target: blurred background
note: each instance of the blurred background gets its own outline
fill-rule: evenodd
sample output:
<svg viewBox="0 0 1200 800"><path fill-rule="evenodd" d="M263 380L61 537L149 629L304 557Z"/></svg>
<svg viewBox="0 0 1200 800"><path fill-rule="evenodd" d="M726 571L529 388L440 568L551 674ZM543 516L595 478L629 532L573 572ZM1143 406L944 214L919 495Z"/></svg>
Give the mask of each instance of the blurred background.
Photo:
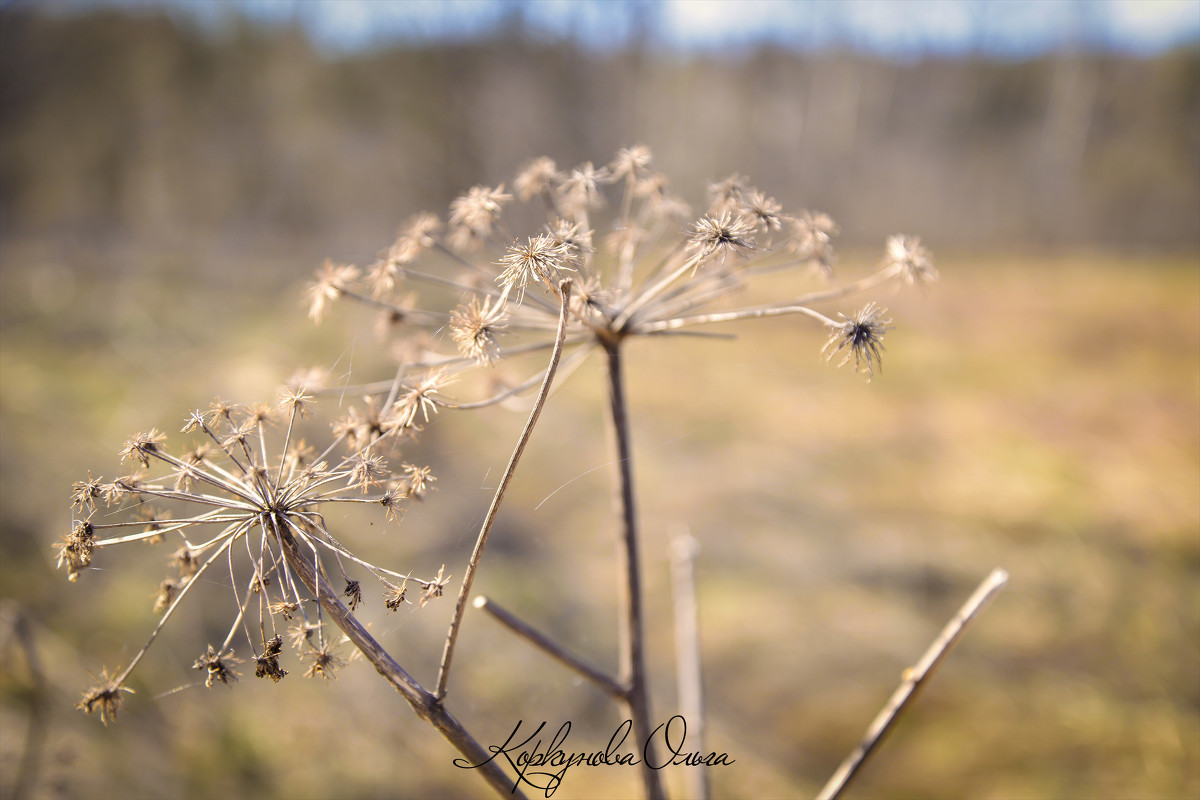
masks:
<svg viewBox="0 0 1200 800"><path fill-rule="evenodd" d="M177 430L184 413L214 398L263 400L299 366L371 363L371 335L351 313L315 330L303 316L302 285L324 258L368 264L414 211L438 212L472 184L508 182L529 158L606 163L621 146L647 144L683 198L702 209L707 183L738 171L790 210L822 209L839 221L842 277L868 274L890 233L918 234L933 251L943 279L929 292L879 293L895 320L882 373L871 384L818 362L822 333L801 321L742 324L737 341L636 342L629 355L657 716L676 710L667 537L684 529L694 535L711 747L737 760L711 772L717 797L810 797L850 750L909 665L994 565L1013 577L855 783L851 797L1200 797L1200 5L1194 2L500 2L307 2L0 4L0 793L22 797L486 797L480 781L449 766L453 753L361 662L327 686L294 674L278 686L246 678L231 691L196 684L190 664L231 615L226 592L170 628L138 670L126 712L109 728L71 708L102 668L126 663L150 631L163 554L148 548L68 585L50 547L68 528L70 482L120 472L116 451L134 430ZM610 488L597 361L572 378L545 413L491 543L477 588L606 667L616 663ZM502 741L518 719L575 722L572 746L601 748L621 717L601 696L480 617L467 618L449 705L485 742ZM422 448L441 480L397 536L366 527L366 545L418 573L461 573L493 483L524 417L498 410L438 420ZM450 603L371 620L382 641L421 680L432 684ZM637 797L637 779L621 768L572 770L559 798ZM761 288L767 300L810 288L798 275Z"/></svg>

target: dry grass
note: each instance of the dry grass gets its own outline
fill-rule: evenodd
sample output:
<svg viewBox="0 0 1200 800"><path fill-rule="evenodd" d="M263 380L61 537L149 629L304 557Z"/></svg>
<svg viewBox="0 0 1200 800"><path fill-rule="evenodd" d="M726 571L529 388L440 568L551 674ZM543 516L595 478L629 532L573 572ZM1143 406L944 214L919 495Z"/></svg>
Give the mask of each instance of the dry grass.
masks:
<svg viewBox="0 0 1200 800"><path fill-rule="evenodd" d="M933 292L885 298L898 323L873 384L817 363L820 333L797 319L743 325L737 342L683 341L628 349L631 411L644 530L656 715L666 716L674 696L666 538L673 526L687 526L702 545L698 573L712 745L738 762L712 771L717 796L810 797L849 749L910 664L979 579L995 564L1010 570L1011 585L962 644L854 788L863 797L1194 797L1200 790L1200 282L1194 255L1179 260L1082 257L939 260L943 279ZM286 690L246 679L231 692L194 687L156 699L166 688L191 681L192 638L151 658L126 717L106 730L70 708L94 671L140 637L150 618L155 579L66 583L53 572L51 544L68 522L66 495L82 464L116 464L115 449L135 427L179 425L169 412L213 394L249 399L264 394L292 370L297 343L320 361L340 354L321 350L290 299L263 312L220 302L224 293L180 270L166 282L152 263L118 283L77 277L70 296L32 271L47 259L5 248L0 401L3 481L2 595L28 609L50 690L41 786L50 796L427 796L486 791L450 766L451 753L361 664L327 687L296 678ZM601 418L592 401L600 379L591 363L548 406L501 516L477 588L600 660L613 651L615 618L607 469ZM602 698L479 616L468 617L457 660L475 701L456 711L484 738L505 736L517 720L574 720L573 745L600 748L619 719ZM380 543L399 557L464 562L501 462L523 419L496 411L443 429L425 446L445 462L437 491L463 502L434 502L412 512L412 534ZM0 772L12 776L33 692L20 648L4 640ZM412 614L377 619L374 633L428 644L412 661L417 677L432 681L445 620ZM575 768L557 797L637 796L632 770ZM334 730L341 748L335 759L315 750L318 730ZM182 295L204 325L158 310Z"/></svg>

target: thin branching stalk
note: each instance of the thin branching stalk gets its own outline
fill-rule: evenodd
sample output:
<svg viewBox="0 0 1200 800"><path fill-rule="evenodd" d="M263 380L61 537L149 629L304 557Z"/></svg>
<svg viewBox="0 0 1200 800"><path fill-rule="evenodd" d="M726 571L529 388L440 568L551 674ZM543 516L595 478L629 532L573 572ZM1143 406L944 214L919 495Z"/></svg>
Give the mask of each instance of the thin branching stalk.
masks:
<svg viewBox="0 0 1200 800"><path fill-rule="evenodd" d="M487 597L477 596L474 602L474 606L486 612L510 631L526 640L562 664L594 684L615 698L624 701L628 695L627 687L623 686L615 679L597 667L567 650L547 635L539 631Z"/></svg>
<svg viewBox="0 0 1200 800"><path fill-rule="evenodd" d="M38 774L42 765L48 726L47 702L49 698L46 679L36 645L32 626L26 611L16 601L6 601L0 607L0 622L10 630L10 635L23 652L31 681L28 697L29 707L29 719L23 747L15 772L15 779L12 785L10 797L17 800L32 796L38 784Z"/></svg>
<svg viewBox="0 0 1200 800"><path fill-rule="evenodd" d="M915 665L905 670L902 682L868 728L863 740L838 768L818 796L818 800L833 800L839 796L914 697L923 686L970 624L1007 583L1008 575L1004 569L996 568L985 579L945 627Z"/></svg>
<svg viewBox="0 0 1200 800"><path fill-rule="evenodd" d="M558 329L550 362L530 416L519 438L487 512L464 576L445 644L437 681L436 696L439 700L445 697L450 668L465 607L483 551L505 493L546 401L562 352L570 306L571 280L564 280L558 285L561 303Z"/></svg>
<svg viewBox="0 0 1200 800"><path fill-rule="evenodd" d="M611 427L617 459L618 477L615 499L617 514L620 521L620 540L618 564L618 583L620 590L619 648L620 681L628 688L626 703L632 722L635 741L645 744L644 758L641 764L641 774L647 800L662 800L665 796L658 771L650 768L646 762L656 763L651 740L651 715L645 655L645 617L643 605L631 446L620 349L620 340L604 342L606 359Z"/></svg>
<svg viewBox="0 0 1200 800"><path fill-rule="evenodd" d="M298 541L284 525L272 525L274 531L288 564L300 580L318 601L321 608L364 656L410 705L419 717L437 729L465 758L454 763L460 766L478 768L483 778L503 797L525 797L514 782L485 749L444 706L434 695L425 689L399 665L356 619L323 577L319 575Z"/></svg>
<svg viewBox="0 0 1200 800"><path fill-rule="evenodd" d="M672 586L675 610L675 636L678 690L680 711L687 722L687 745L697 752L706 752L705 734L706 730L703 694L702 663L699 635L699 618L695 582L695 562L700 547L691 535L685 531L672 536L671 544ZM708 769L692 769L686 771L688 797L697 800L707 800L711 796Z"/></svg>

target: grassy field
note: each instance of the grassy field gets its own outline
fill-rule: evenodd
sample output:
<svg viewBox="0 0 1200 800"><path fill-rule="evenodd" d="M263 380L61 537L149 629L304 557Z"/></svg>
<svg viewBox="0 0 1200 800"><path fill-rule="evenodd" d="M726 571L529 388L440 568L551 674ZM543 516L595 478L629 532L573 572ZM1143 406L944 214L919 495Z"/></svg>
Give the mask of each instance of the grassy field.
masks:
<svg viewBox="0 0 1200 800"><path fill-rule="evenodd" d="M799 319L738 324L736 340L653 340L633 344L629 365L657 717L676 711L667 537L686 529L699 543L698 584L711 747L737 761L711 771L717 797L805 797L815 793L941 626L993 566L1008 569L1012 582L975 626L853 787L852 797L1171 798L1200 796L1200 264L1194 254L1178 258L1077 254L1067 257L942 257L934 290L876 294L897 322L875 381L820 363L821 330ZM107 728L71 708L99 668L125 662L148 634L163 554L150 548L70 584L54 568L52 542L67 530L69 484L88 473L116 475L119 445L136 429L177 430L186 411L218 395L244 402L268 397L296 366L367 359L370 328L350 313L315 332L303 318L299 286L309 269L284 282L279 264L213 268L167 256L75 257L7 246L0 283L0 557L4 621L0 655L0 776L8 792L31 730L37 757L35 797L367 797L486 796L481 781L450 766L454 754L362 663L327 686L295 674L277 686L245 677L232 691L196 684L190 663L230 617L228 594L215 585L210 602L171 627L138 673L125 715ZM476 587L606 667L615 663L615 570L598 362L589 362L552 398L513 487ZM403 569L460 574L494 482L523 418L497 410L438 419L421 451L439 476L438 490L392 533L362 524L363 547ZM467 618L448 705L488 743L501 741L518 721L573 722L572 747L601 749L620 719L603 697L478 615ZM450 601L397 615L366 615L377 635L419 679L432 682ZM569 773L556 798L635 797L640 790L631 769L578 767ZM16 617L30 620L27 640L11 633ZM776 284L784 297L805 280L799 275ZM681 796L683 770L673 770L667 784Z"/></svg>

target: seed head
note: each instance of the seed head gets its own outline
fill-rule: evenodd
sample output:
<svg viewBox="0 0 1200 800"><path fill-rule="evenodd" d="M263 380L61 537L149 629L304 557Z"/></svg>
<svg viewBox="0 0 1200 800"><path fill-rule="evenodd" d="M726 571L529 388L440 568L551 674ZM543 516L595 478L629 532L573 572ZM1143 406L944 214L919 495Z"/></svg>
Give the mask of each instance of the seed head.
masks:
<svg viewBox="0 0 1200 800"><path fill-rule="evenodd" d="M459 249L477 245L491 235L504 207L513 197L505 192L502 184L494 189L484 186L474 186L464 195L453 201L450 208L449 224L451 231L451 240Z"/></svg>
<svg viewBox="0 0 1200 800"><path fill-rule="evenodd" d="M563 181L559 188L560 195L564 211L571 216L576 217L591 208L599 207L603 202L603 196L599 188L600 184L608 182L612 176L605 167L596 168L592 162L586 162L571 171L567 179Z"/></svg>
<svg viewBox="0 0 1200 800"><path fill-rule="evenodd" d="M831 361L834 356L843 350L847 350L845 356L837 366L841 366L853 359L856 373L864 365L869 379L874 375L874 368L880 365L884 334L890 329L891 319L882 319L887 309L880 308L872 301L851 317L839 314L844 321L835 327L833 333L822 350L827 353L827 360Z"/></svg>
<svg viewBox="0 0 1200 800"><path fill-rule="evenodd" d="M77 580L79 571L90 565L94 544L94 528L90 522L85 520L77 520L74 524L71 533L66 536L63 541L56 545L59 552L57 563L57 568L67 567L69 581L73 582Z"/></svg>
<svg viewBox="0 0 1200 800"><path fill-rule="evenodd" d="M613 181L627 177L633 180L639 179L648 171L652 158L652 153L648 147L641 145L621 149L610 164L608 169Z"/></svg>
<svg viewBox="0 0 1200 800"><path fill-rule="evenodd" d="M575 271L572 265L575 257L567 243L557 241L550 235L540 234L534 237L528 237L524 244L515 241L498 263L505 269L495 281L501 285L506 297L516 290L518 306L523 301L526 285L539 280L553 292L557 290L557 284L562 279L561 270Z"/></svg>
<svg viewBox="0 0 1200 800"><path fill-rule="evenodd" d="M539 157L526 164L518 174L514 181L514 189L520 199L524 201L540 195L547 195L552 187L558 182L562 180L562 176L553 160L547 157Z"/></svg>
<svg viewBox="0 0 1200 800"><path fill-rule="evenodd" d="M324 317L330 303L340 297L345 290L360 275L357 266L337 264L327 259L316 273L315 278L308 286L306 292L309 299L309 317L316 323L320 323Z"/></svg>
<svg viewBox="0 0 1200 800"><path fill-rule="evenodd" d="M152 428L149 433L138 433L126 443L120 452L121 461L132 460L138 461L142 467L148 467L150 455L158 451L158 443L166 439L165 435Z"/></svg>
<svg viewBox="0 0 1200 800"><path fill-rule="evenodd" d="M109 676L108 671L103 669L99 686L89 689L75 707L90 714L98 710L100 715L101 722L105 725L118 714L123 704L122 693L133 693L133 690L125 687Z"/></svg>
<svg viewBox="0 0 1200 800"><path fill-rule="evenodd" d="M782 206L773 198L769 198L760 191L755 190L744 196L741 210L745 215L754 220L760 230L765 233L780 230L783 224Z"/></svg>
<svg viewBox="0 0 1200 800"><path fill-rule="evenodd" d="M899 235L888 237L886 244L887 255L885 261L885 266L898 266L907 285L926 285L938 280L939 275L932 263L931 254L921 243L919 237Z"/></svg>
<svg viewBox="0 0 1200 800"><path fill-rule="evenodd" d="M347 598L347 605L351 612L355 611L362 600L362 590L359 582L355 580L347 579L345 588L342 595Z"/></svg>
<svg viewBox="0 0 1200 800"><path fill-rule="evenodd" d="M312 658L312 663L305 675L310 678L319 676L327 680L336 680L335 671L345 666L347 662L334 653L332 644L325 642L319 646L313 647L307 658Z"/></svg>
<svg viewBox="0 0 1200 800"><path fill-rule="evenodd" d="M240 674L233 670L232 665L236 663L241 663L241 659L236 658L232 650L222 653L211 645L207 645L207 651L199 657L193 665L194 669L205 671L206 675L205 685L210 689L217 680L228 686L237 681Z"/></svg>
<svg viewBox="0 0 1200 800"><path fill-rule="evenodd" d="M834 251L832 240L839 232L838 226L829 215L819 212L803 211L792 220L792 229L787 248L801 259L809 262L826 278L833 277Z"/></svg>
<svg viewBox="0 0 1200 800"><path fill-rule="evenodd" d="M736 211L743 206L743 196L749 188L748 179L743 175L735 173L721 181L710 184L708 191L711 201L709 213L715 216L723 213Z"/></svg>
<svg viewBox="0 0 1200 800"><path fill-rule="evenodd" d="M496 337L506 326L506 316L502 303L492 307L490 296L481 299L477 296L472 296L468 301L455 309L451 314L449 324L451 336L456 343L460 354L480 365L490 366L498 359L500 351Z"/></svg>
<svg viewBox="0 0 1200 800"><path fill-rule="evenodd" d="M278 635L264 643L264 652L260 655L255 657L256 667L256 677L268 677L277 683L288 674L286 670L282 669L279 663L279 657L282 652L282 638Z"/></svg>
<svg viewBox="0 0 1200 800"><path fill-rule="evenodd" d="M706 216L693 224L688 247L705 259L719 253L724 256L730 253L745 254L756 249L752 235L755 225L743 216L733 216L730 212L726 211L717 216Z"/></svg>

